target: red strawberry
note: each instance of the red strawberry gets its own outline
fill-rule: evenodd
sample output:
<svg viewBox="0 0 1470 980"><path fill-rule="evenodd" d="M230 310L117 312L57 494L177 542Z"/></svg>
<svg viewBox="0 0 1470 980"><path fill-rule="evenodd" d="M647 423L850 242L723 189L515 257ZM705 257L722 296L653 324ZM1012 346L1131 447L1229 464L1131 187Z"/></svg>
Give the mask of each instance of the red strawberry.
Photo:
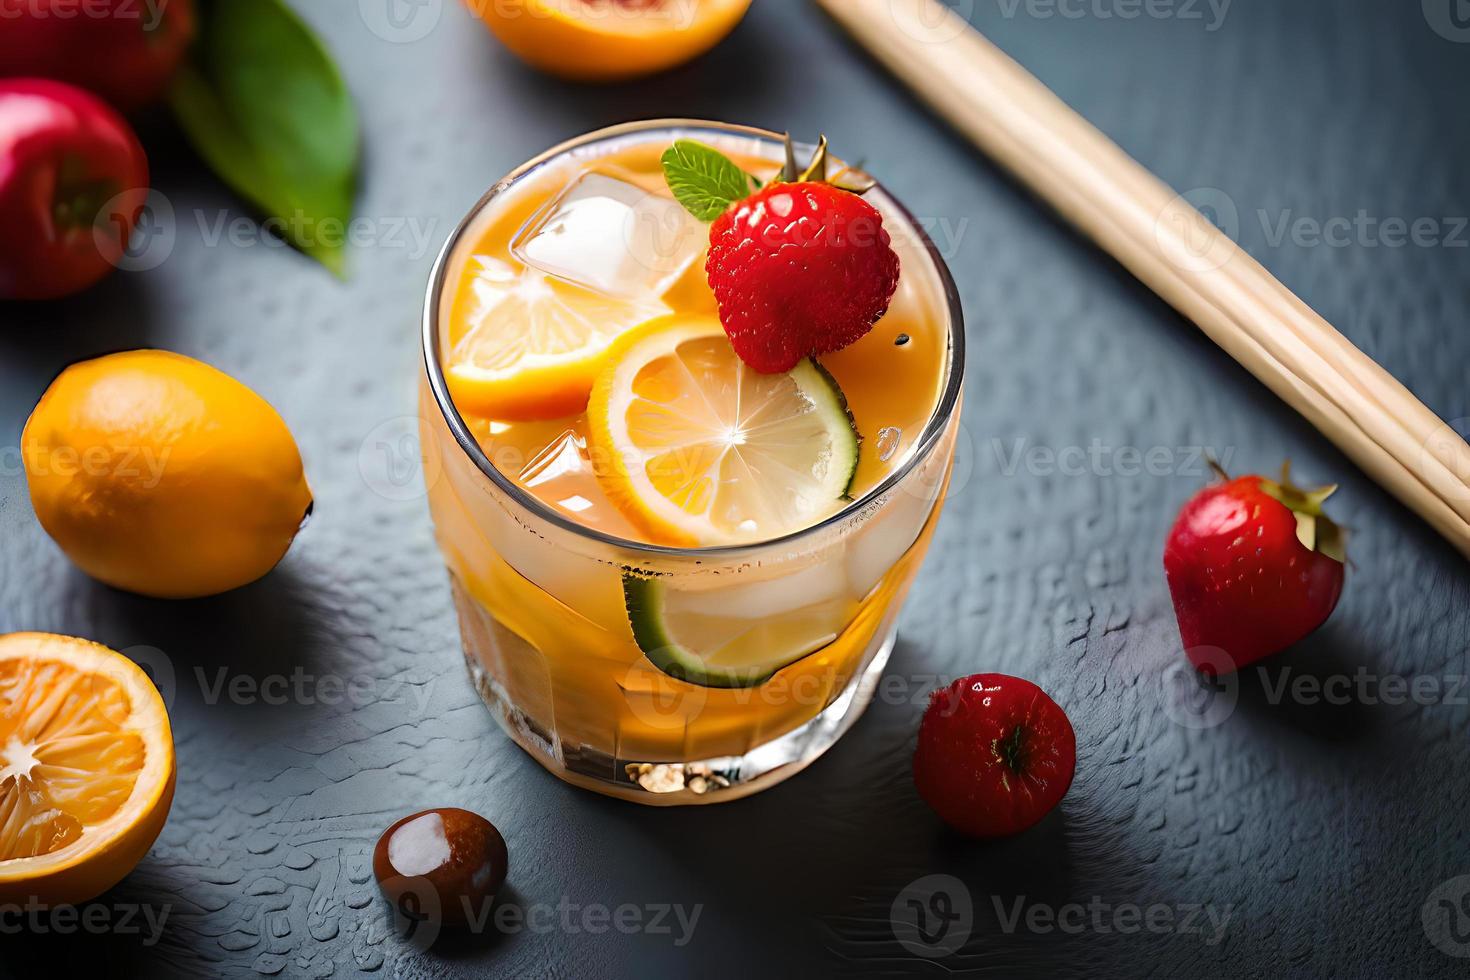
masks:
<svg viewBox="0 0 1470 980"><path fill-rule="evenodd" d="M958 680L933 694L921 723L913 766L915 783L921 797L952 827L972 837L996 837L1014 835L1035 824L1058 804L1070 787L1076 768L1076 735L1064 711L1033 682L1000 674L979 674Z"/></svg>
<svg viewBox="0 0 1470 980"><path fill-rule="evenodd" d="M822 182L773 183L741 201L714 220L706 274L719 304L722 323L737 354L750 366L765 374L791 370L802 358L841 349L862 338L887 311L899 281L899 260L878 211L856 194Z"/></svg>
<svg viewBox="0 0 1470 980"><path fill-rule="evenodd" d="M1184 507L1167 539L1163 560L1186 653L1196 668L1208 674L1229 673L1285 648L1311 633L1330 616L1340 597L1344 579L1343 532L1323 514L1322 504L1336 487L1306 493L1290 483L1288 466L1279 483L1252 474L1202 489Z"/></svg>

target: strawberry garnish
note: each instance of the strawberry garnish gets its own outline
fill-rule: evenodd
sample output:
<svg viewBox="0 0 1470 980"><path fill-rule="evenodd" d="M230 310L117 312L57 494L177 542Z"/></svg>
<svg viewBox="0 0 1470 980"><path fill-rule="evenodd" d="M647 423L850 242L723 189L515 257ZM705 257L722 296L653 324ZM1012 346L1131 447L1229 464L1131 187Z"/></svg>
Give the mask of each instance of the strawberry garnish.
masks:
<svg viewBox="0 0 1470 980"><path fill-rule="evenodd" d="M886 312L898 285L900 263L880 213L853 191L826 180L827 156L824 138L811 165L799 174L791 157L782 176L751 192L752 179L716 150L691 141L680 141L664 156L665 171L674 194L696 217L712 222L707 276L719 306L721 321L735 351L747 365L763 373L787 372L804 358L843 349L865 336Z"/></svg>
<svg viewBox="0 0 1470 980"><path fill-rule="evenodd" d="M1314 631L1330 616L1340 597L1344 579L1344 534L1321 508L1336 486L1306 492L1291 483L1288 463L1279 482L1252 475L1231 480L1221 471L1222 482L1203 489L1183 507L1165 545L1164 565L1185 650L1195 667L1209 674L1226 674L1288 647Z"/></svg>

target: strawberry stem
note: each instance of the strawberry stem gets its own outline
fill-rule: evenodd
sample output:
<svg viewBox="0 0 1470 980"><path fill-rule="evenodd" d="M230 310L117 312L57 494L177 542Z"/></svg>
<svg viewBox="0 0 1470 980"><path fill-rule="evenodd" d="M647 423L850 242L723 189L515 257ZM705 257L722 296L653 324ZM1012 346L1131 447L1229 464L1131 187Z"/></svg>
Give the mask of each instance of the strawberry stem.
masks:
<svg viewBox="0 0 1470 980"><path fill-rule="evenodd" d="M1295 516L1297 537L1303 546L1341 562L1345 561L1345 532L1325 514L1322 504L1339 489L1335 484L1312 490L1303 490L1291 481L1290 460L1284 463L1280 481L1261 480L1261 490L1289 508Z"/></svg>
<svg viewBox="0 0 1470 980"><path fill-rule="evenodd" d="M799 172L796 160L794 144L789 132L784 134L785 152L786 158L784 168L779 180L790 183L797 181Z"/></svg>
<svg viewBox="0 0 1470 980"><path fill-rule="evenodd" d="M820 135L819 143L810 164L797 180L801 182L811 181L826 182L828 166L828 141L825 135Z"/></svg>

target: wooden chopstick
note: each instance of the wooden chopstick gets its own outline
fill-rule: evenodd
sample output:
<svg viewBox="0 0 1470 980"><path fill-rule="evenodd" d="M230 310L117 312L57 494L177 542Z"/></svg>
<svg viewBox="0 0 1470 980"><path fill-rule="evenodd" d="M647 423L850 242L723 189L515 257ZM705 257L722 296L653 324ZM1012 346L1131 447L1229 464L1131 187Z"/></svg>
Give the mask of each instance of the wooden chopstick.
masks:
<svg viewBox="0 0 1470 980"><path fill-rule="evenodd" d="M1377 363L1363 353L1194 208L938 0L817 0L852 36L964 134L1090 237L1318 428L1369 475L1427 521L1464 555L1470 555L1470 446Z"/></svg>

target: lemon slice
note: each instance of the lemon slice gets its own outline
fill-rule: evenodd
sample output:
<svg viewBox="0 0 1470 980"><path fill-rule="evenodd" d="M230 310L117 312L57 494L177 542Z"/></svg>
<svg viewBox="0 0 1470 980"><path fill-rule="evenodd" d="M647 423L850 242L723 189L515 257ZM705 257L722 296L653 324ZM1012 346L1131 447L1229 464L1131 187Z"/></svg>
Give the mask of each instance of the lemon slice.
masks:
<svg viewBox="0 0 1470 980"><path fill-rule="evenodd" d="M34 898L45 904L76 904L94 899L128 874L151 848L166 821L175 787L175 760L171 730L164 703L147 675L125 656L90 641L39 633L0 635L0 902L21 903Z"/></svg>
<svg viewBox="0 0 1470 980"><path fill-rule="evenodd" d="M479 271L471 284L475 302L468 329L453 347L445 369L453 401L463 410L494 419L519 421L560 418L581 413L612 341L629 328L670 311L658 301L631 301L605 296L548 277L533 269L520 269L496 258L478 256Z"/></svg>
<svg viewBox="0 0 1470 980"><path fill-rule="evenodd" d="M717 317L673 316L654 320L625 335L609 353L607 365L597 379L587 410L594 465L612 500L657 542L689 547L770 539L816 523L840 509L857 468L859 439L836 380L810 359L785 374L761 374L746 366L732 350Z"/></svg>

